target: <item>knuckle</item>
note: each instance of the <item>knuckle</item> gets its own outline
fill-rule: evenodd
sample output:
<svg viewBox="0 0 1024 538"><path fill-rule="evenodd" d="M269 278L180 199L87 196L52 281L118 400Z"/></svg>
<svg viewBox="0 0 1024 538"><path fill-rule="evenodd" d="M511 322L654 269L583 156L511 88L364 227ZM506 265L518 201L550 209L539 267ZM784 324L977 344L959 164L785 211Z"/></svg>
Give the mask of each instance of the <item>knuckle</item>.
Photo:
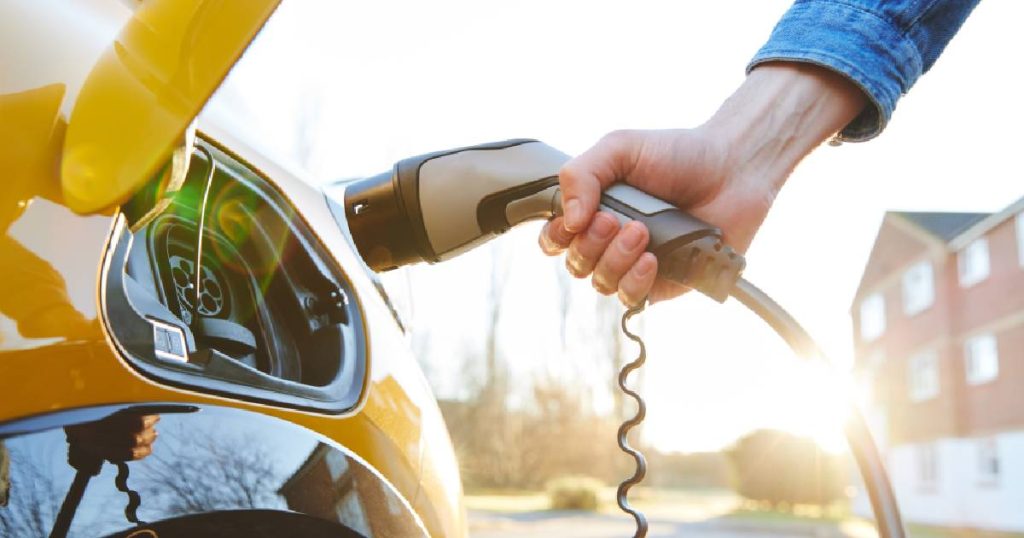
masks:
<svg viewBox="0 0 1024 538"><path fill-rule="evenodd" d="M632 138L633 134L633 131L624 129L617 129L619 130L614 130L604 135L601 139L599 143L603 145L616 146L622 145Z"/></svg>
<svg viewBox="0 0 1024 538"><path fill-rule="evenodd" d="M570 248L575 251L578 256L588 256L593 254L597 247L590 233L583 233L573 238Z"/></svg>
<svg viewBox="0 0 1024 538"><path fill-rule="evenodd" d="M640 222L632 221L630 224L630 226L634 231L641 239L645 244L649 239L649 231L646 225Z"/></svg>
<svg viewBox="0 0 1024 538"><path fill-rule="evenodd" d="M577 235L566 230L562 224L560 223L554 231L553 235L555 239L555 243L563 246L563 248L568 246Z"/></svg>
<svg viewBox="0 0 1024 538"><path fill-rule="evenodd" d="M599 211L595 215L591 225L588 229L587 236L592 238L598 242L605 243L610 240L619 230L619 223L613 216L603 211Z"/></svg>
<svg viewBox="0 0 1024 538"><path fill-rule="evenodd" d="M572 159L561 166L559 170L559 180L563 187L573 188L577 185L582 172L580 165L576 159Z"/></svg>
<svg viewBox="0 0 1024 538"><path fill-rule="evenodd" d="M635 276L631 272L627 272L619 282L618 290L618 294L625 304L626 300L637 296L642 291L643 283L637 280Z"/></svg>
<svg viewBox="0 0 1024 538"><path fill-rule="evenodd" d="M632 257L628 254L624 253L619 249L609 248L602 257L600 264L604 273L611 275L613 274L620 277L626 273L633 262Z"/></svg>
<svg viewBox="0 0 1024 538"><path fill-rule="evenodd" d="M631 266L641 256L644 249L649 241L649 236L645 226L641 225L634 225L630 223L617 235L616 239L617 245L623 254L620 258L620 263L628 262Z"/></svg>

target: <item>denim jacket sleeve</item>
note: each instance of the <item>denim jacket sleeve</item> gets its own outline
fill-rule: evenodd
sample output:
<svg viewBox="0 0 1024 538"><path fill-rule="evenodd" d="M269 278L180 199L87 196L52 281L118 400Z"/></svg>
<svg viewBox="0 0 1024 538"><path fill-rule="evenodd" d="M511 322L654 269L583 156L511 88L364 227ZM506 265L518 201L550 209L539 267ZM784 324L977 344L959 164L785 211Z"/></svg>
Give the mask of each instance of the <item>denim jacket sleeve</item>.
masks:
<svg viewBox="0 0 1024 538"><path fill-rule="evenodd" d="M772 61L792 61L813 63L833 70L849 78L863 90L871 104L839 134L844 141L863 141L875 137L884 129L900 97L930 68L973 9L980 0L797 0L775 27L768 41L757 53L747 68L748 72L761 63Z"/></svg>

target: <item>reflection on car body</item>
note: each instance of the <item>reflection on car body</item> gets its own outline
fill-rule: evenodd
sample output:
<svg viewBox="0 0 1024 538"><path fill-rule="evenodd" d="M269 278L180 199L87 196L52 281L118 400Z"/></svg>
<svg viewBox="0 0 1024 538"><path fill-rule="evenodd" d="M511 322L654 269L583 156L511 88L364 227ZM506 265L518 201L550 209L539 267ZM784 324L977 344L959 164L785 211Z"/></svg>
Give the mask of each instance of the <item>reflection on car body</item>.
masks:
<svg viewBox="0 0 1024 538"><path fill-rule="evenodd" d="M132 463L123 471L98 459L95 470L82 467L73 454L82 447L65 443L65 429L83 426L66 422L77 417L66 413L49 416L43 430L11 436L4 443L10 458L9 504L0 511L0 533L5 536L50 536L56 526L77 475L94 473L75 501L66 536L128 536L148 529L160 536L193 535L242 536L278 536L299 534L305 536L426 536L426 530L414 511L390 483L344 447L288 423L259 414L211 406L202 408L170 405L161 407L160 435L151 455ZM95 408L111 417L153 412L153 406ZM21 427L16 421L5 428L13 431Z"/></svg>

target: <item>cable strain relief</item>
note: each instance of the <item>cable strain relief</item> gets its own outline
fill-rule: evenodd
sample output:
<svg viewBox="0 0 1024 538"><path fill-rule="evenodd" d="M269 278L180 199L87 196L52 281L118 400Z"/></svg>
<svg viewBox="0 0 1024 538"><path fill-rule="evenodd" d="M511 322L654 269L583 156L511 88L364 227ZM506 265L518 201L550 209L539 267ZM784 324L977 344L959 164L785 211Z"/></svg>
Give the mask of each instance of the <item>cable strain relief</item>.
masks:
<svg viewBox="0 0 1024 538"><path fill-rule="evenodd" d="M746 263L744 257L723 242L719 235L713 233L690 242L670 253L666 259L659 259L659 273L664 277L699 291L720 303L727 299L743 271Z"/></svg>

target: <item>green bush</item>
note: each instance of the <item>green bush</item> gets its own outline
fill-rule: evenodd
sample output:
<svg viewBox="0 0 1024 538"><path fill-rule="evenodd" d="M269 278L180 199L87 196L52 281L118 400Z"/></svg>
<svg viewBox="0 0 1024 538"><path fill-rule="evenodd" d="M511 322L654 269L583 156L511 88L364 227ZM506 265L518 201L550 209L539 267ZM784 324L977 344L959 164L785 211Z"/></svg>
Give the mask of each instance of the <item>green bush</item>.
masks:
<svg viewBox="0 0 1024 538"><path fill-rule="evenodd" d="M847 482L842 457L823 452L813 441L784 432L771 430L758 430L740 439L727 453L734 472L734 489L744 498L765 504L776 509L782 509L799 504L825 506L843 498Z"/></svg>
<svg viewBox="0 0 1024 538"><path fill-rule="evenodd" d="M566 476L554 479L549 483L547 488L551 509L558 510L581 510L594 511L599 507L599 496L603 486L599 480L584 476Z"/></svg>

